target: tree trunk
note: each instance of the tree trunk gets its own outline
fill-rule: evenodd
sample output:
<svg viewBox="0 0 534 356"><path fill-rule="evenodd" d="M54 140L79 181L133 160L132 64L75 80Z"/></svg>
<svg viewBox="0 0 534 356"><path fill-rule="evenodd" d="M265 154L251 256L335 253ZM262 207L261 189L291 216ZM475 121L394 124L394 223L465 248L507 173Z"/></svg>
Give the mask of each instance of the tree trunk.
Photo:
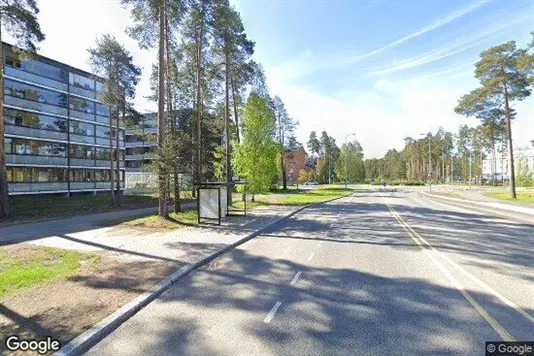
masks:
<svg viewBox="0 0 534 356"><path fill-rule="evenodd" d="M168 18L166 16L165 21L165 46L167 63L166 61L167 89L167 114L170 119L170 123L172 142L176 146L177 137L176 116L173 108L172 95L171 70L170 52L169 37L170 37L169 32ZM174 191L174 212L177 213L181 211L179 178L178 156L172 166Z"/></svg>
<svg viewBox="0 0 534 356"><path fill-rule="evenodd" d="M230 132L229 128L230 112L229 86L230 56L230 50L229 46L230 46L228 35L226 35L225 42L225 108L225 113L224 117L225 123L225 132L226 140L225 144L226 164L226 182L231 184L232 180L232 174L230 156L231 153L230 148ZM230 207L232 204L232 195L230 190L230 186L228 183L227 188L228 188L227 195L227 207Z"/></svg>
<svg viewBox="0 0 534 356"><path fill-rule="evenodd" d="M504 83L503 93L505 102L505 113L506 125L508 141L509 154L510 170L510 191L512 199L516 199L515 176L514 160L512 135L511 124L510 112L509 101L509 97L506 83Z"/></svg>
<svg viewBox="0 0 534 356"><path fill-rule="evenodd" d="M121 180L120 169L120 163L121 159L119 143L120 134L119 129L119 113L117 110L117 123L115 135L116 159L116 198L116 204L117 206L121 206L121 189L120 184Z"/></svg>
<svg viewBox="0 0 534 356"><path fill-rule="evenodd" d="M195 179L197 188L201 181L201 127L202 113L201 92L202 80L201 76L202 62L202 48L204 25L204 12L202 7L201 16L201 21L199 34L197 40L196 76L197 82L197 130L196 151L195 174Z"/></svg>
<svg viewBox="0 0 534 356"><path fill-rule="evenodd" d="M164 0L159 10L159 38L158 61L158 124L157 141L159 150L163 150L165 126L164 112L165 108L164 98L165 88L165 78L164 73L165 69L165 21L166 13L165 9L166 5L166 1ZM160 163L158 168L159 192L159 216L166 218L168 216L165 190L166 192L166 183L165 174Z"/></svg>
<svg viewBox="0 0 534 356"><path fill-rule="evenodd" d="M0 219L4 219L8 217L10 213L9 194L7 178L7 172L4 139L5 130L4 121L4 106L3 108L4 100L4 46L2 42L2 38L1 25L0 27L0 141L0 212ZM0 23L1 21L1 12L0 14Z"/></svg>
<svg viewBox="0 0 534 356"><path fill-rule="evenodd" d="M234 116L236 128L236 136L237 142L239 145L240 141L240 137L239 124L238 113L237 104L238 106L236 93L235 82L233 76L231 78L231 82L233 101Z"/></svg>

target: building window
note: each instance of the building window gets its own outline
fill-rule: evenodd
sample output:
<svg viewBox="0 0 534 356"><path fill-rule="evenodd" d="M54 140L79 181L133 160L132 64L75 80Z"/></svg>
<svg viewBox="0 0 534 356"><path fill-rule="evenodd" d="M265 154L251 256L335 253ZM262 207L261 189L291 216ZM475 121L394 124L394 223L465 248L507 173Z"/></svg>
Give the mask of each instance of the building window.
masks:
<svg viewBox="0 0 534 356"><path fill-rule="evenodd" d="M6 154L10 154L13 153L12 144L13 139L6 137L4 137L4 145Z"/></svg>
<svg viewBox="0 0 534 356"><path fill-rule="evenodd" d="M70 109L90 114L94 114L95 110L95 103L91 101L71 96L70 99Z"/></svg>
<svg viewBox="0 0 534 356"><path fill-rule="evenodd" d="M51 105L54 105L63 107L67 107L67 97L65 94L59 93L25 84L16 82L8 79L9 80L5 80L5 88L4 93L7 95Z"/></svg>
<svg viewBox="0 0 534 356"><path fill-rule="evenodd" d="M101 116L108 117L110 116L110 110L109 106L103 104L97 103L96 106L96 114Z"/></svg>
<svg viewBox="0 0 534 356"><path fill-rule="evenodd" d="M69 76L70 80L70 84L84 89L94 91L95 89L95 81L84 76L72 73L71 72Z"/></svg>
<svg viewBox="0 0 534 356"><path fill-rule="evenodd" d="M21 60L20 56L12 51L8 51L6 54L6 58L5 62L7 66L18 69L44 77L55 80L63 82L67 82L67 72L62 69L35 59L25 59Z"/></svg>
<svg viewBox="0 0 534 356"><path fill-rule="evenodd" d="M12 154L25 155L50 156L51 157L66 157L66 144L52 142L32 140L15 138L11 138L10 147L8 147L6 142L6 151Z"/></svg>
<svg viewBox="0 0 534 356"><path fill-rule="evenodd" d="M97 147L95 149L95 156L97 160L110 160L111 158L111 153L110 149Z"/></svg>
<svg viewBox="0 0 534 356"><path fill-rule="evenodd" d="M5 123L8 125L53 131L67 133L67 122L65 119L52 117L40 114L36 114L28 112L5 108Z"/></svg>
<svg viewBox="0 0 534 356"><path fill-rule="evenodd" d="M89 136L94 137L95 127L95 125L71 120L70 123L70 133L78 135Z"/></svg>
<svg viewBox="0 0 534 356"><path fill-rule="evenodd" d="M70 157L74 158L83 159L94 159L94 149L93 147L78 145L72 145L71 143L70 148Z"/></svg>
<svg viewBox="0 0 534 356"><path fill-rule="evenodd" d="M73 182L94 182L95 180L95 171L92 169L71 169L70 172L70 181Z"/></svg>
<svg viewBox="0 0 534 356"><path fill-rule="evenodd" d="M111 177L110 172L109 170L96 170L95 173L95 180L98 182L107 182L111 181Z"/></svg>

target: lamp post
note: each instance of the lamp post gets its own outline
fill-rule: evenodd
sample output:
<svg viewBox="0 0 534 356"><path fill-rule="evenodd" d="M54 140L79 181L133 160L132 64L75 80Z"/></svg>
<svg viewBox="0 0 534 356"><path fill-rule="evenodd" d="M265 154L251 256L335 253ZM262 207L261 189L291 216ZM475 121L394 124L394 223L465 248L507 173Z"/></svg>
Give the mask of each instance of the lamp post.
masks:
<svg viewBox="0 0 534 356"><path fill-rule="evenodd" d="M345 135L345 144L346 148L345 159L345 189L347 189L348 173L348 152L349 154L347 139L350 136L355 136L355 133L353 133Z"/></svg>

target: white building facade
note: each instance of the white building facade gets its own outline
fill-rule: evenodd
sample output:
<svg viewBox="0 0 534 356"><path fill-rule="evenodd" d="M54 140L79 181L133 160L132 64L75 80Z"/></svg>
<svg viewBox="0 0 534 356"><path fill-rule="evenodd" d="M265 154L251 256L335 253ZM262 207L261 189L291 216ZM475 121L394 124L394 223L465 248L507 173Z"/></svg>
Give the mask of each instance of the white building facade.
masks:
<svg viewBox="0 0 534 356"><path fill-rule="evenodd" d="M483 160L482 165L482 178L485 179L490 180L493 173L496 179L501 179L508 180L510 177L510 173L511 167L508 155L505 152L504 156L497 154L495 158L496 159L490 158ZM523 148L514 149L514 166L516 175L524 173L534 175L534 148L527 147Z"/></svg>

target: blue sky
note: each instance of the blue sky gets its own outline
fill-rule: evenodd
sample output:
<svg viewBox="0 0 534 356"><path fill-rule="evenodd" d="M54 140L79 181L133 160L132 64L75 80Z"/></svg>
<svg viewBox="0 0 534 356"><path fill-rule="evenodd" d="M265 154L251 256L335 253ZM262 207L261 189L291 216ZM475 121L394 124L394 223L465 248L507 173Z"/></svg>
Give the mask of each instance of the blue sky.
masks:
<svg viewBox="0 0 534 356"><path fill-rule="evenodd" d="M311 130L329 132L341 144L346 134L355 132L363 147L366 157L380 157L390 148L402 149L404 136L418 137L419 133L437 130L441 126L454 132L460 124L477 125L476 119L467 119L454 114L453 109L460 96L475 88L477 83L473 76L473 65L482 49L513 39L524 46L534 28L534 2L521 0L448 0L359 0L277 0L230 0L241 14L249 38L256 42L255 59L264 66L272 94L282 97L290 114L300 123L296 136L304 143ZM120 7L119 0L38 0L40 8L39 20L47 38L41 45L41 54L89 71L86 48L94 46L96 36L111 32L131 51L137 64L144 68L144 76L138 88L136 103L138 110L155 110L156 105L144 98L149 92L148 75L157 53L140 50L135 42L123 33L130 21L128 12ZM515 143L522 147L534 138L534 99L530 98L515 105L519 115L513 125ZM66 16L57 17L58 7Z"/></svg>
<svg viewBox="0 0 534 356"><path fill-rule="evenodd" d="M255 58L264 65L271 90L282 97L289 111L300 123L298 134L301 141L305 141L310 130L328 131L342 144L345 134L355 132L369 158L381 156L390 148L402 149L404 136L416 137L421 132L435 131L441 126L455 132L459 124L476 125L476 121L457 116L453 109L459 97L478 85L473 76L473 65L483 49L513 39L523 46L530 38L530 31L534 31L534 3L530 1L404 1L400 0L354 1L261 1L239 0L233 2L241 13L248 35L257 42ZM534 139L534 100L530 99L517 105L518 119L514 126L516 133L515 141L520 145L526 145L530 139Z"/></svg>

